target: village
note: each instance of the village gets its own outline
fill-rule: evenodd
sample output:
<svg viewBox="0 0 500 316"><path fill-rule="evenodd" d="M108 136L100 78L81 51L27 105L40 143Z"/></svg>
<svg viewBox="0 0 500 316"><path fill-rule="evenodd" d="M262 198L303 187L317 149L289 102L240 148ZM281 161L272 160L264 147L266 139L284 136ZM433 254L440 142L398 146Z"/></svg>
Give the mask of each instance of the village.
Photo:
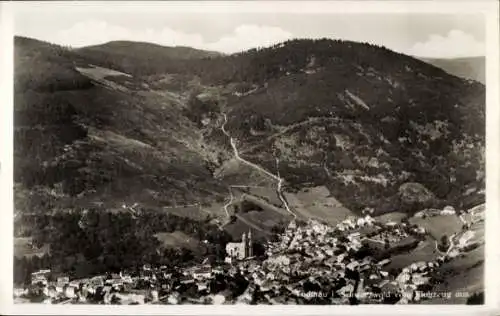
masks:
<svg viewBox="0 0 500 316"><path fill-rule="evenodd" d="M484 206L456 214L449 206L439 213L434 212L428 216L459 216L464 223L461 230L449 237L448 249L440 250L437 243L427 260L411 262L403 267L391 268L393 256L426 246L434 248L424 227L405 221L390 221L382 222L368 215L361 217L350 216L333 227L312 219L299 223L294 219L276 241L265 243L266 255L258 257L253 255L251 231L243 235L241 243L230 243L226 245L226 261L211 265L207 261L192 267L174 268L165 266L155 267L145 263L138 271L125 271L72 280L67 275L55 275L48 269L32 273L31 284L13 291L16 302L36 302L52 304L277 304L401 304L416 303L428 299L434 284L433 271L474 247L474 233L469 230L470 225L484 220ZM420 212L417 217L427 216Z"/></svg>

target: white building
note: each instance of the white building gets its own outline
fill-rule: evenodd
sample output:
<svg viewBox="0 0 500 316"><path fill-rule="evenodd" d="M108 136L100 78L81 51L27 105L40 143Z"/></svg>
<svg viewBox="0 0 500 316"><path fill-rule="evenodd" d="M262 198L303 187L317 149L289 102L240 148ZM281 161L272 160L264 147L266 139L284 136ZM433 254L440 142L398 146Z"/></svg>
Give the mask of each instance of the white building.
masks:
<svg viewBox="0 0 500 316"><path fill-rule="evenodd" d="M74 298L76 297L75 288L76 287L71 286L67 286L65 289L64 293L65 297L70 298Z"/></svg>
<svg viewBox="0 0 500 316"><path fill-rule="evenodd" d="M455 209L451 206L447 205L449 206L444 207L442 211L439 213L442 215L455 215L456 213Z"/></svg>
<svg viewBox="0 0 500 316"><path fill-rule="evenodd" d="M210 277L212 273L212 270L210 266L204 266L193 271L193 277L197 279L205 279Z"/></svg>
<svg viewBox="0 0 500 316"><path fill-rule="evenodd" d="M250 230L248 234L248 240L245 233L242 234L242 241L238 243L230 243L226 244L226 252L227 256L226 258L226 262L232 262L233 259L241 260L253 256L253 242L251 232Z"/></svg>

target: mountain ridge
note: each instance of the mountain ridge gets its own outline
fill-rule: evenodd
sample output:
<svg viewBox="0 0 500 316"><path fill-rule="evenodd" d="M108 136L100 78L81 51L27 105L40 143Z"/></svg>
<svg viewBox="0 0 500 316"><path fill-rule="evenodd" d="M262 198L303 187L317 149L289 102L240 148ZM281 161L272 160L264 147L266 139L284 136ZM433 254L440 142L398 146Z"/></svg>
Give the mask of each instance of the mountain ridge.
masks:
<svg viewBox="0 0 500 316"><path fill-rule="evenodd" d="M133 41L120 40L116 40L100 44L94 45L90 45L74 49L76 51L86 51L91 50L112 51L116 53L127 51L130 53L135 53L143 50L145 54L151 54L162 53L166 57L177 59L207 58L212 57L221 56L225 55L219 52L199 49L186 46L166 46L154 43Z"/></svg>
<svg viewBox="0 0 500 316"><path fill-rule="evenodd" d="M425 62L371 44L334 40L292 40L267 48L251 50L233 55L179 60L164 58L158 53L138 55L134 51L102 54L91 49L71 50L56 45L16 38L15 77L16 81L15 114L16 208L25 212L88 207L97 203L102 210L121 210L121 206L138 203L142 208L172 212L180 216L192 216L174 205L200 205L196 218L203 214L211 214L208 219L222 223L226 216L223 207L228 200L228 187L232 185L249 185L243 193L255 195L271 203L269 209L283 206L275 195L276 189L263 175L240 164L231 163L234 159L229 138L221 130L223 113L227 113L227 130L237 143L242 158L283 178L284 195L314 211L301 211L305 217L320 217L337 210L325 201L327 194L339 202L339 214L345 214L345 208L357 214L371 208L378 214L396 211L411 213L427 207L441 207L450 203L461 209L484 200L484 85L463 80ZM303 190L318 187L308 196ZM249 186L263 185L261 192ZM37 198L30 197L29 192L36 192ZM242 225L237 219L232 227Z"/></svg>
<svg viewBox="0 0 500 316"><path fill-rule="evenodd" d="M471 57L445 58L433 58L415 57L440 68L441 68L451 74L467 79L475 80L484 84L485 84L486 80L486 56L473 56Z"/></svg>

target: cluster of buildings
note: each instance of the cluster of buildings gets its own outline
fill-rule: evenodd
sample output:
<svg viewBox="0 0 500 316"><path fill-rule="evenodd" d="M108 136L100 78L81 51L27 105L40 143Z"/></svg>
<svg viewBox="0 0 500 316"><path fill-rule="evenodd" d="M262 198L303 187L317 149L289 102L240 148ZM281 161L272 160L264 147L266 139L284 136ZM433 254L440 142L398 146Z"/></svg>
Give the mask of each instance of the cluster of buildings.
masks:
<svg viewBox="0 0 500 316"><path fill-rule="evenodd" d="M18 288L14 289L14 296L19 299L28 297L33 300L51 304L79 303L91 302L98 303L101 301L104 303L111 303L112 293L124 293L129 290L133 290L138 281L139 277L133 278L130 275L122 273L112 273L105 275L98 275L90 278L74 279L71 280L69 276L59 274L58 276L49 269L45 269L32 273L30 286L23 288Z"/></svg>
<svg viewBox="0 0 500 316"><path fill-rule="evenodd" d="M51 270L42 270L32 274L32 285L26 289L16 289L15 297L39 296L46 303L160 304L350 304L354 301L358 303L413 303L425 299L425 291L429 289L433 271L445 262L459 254L465 241L473 237L470 233L457 236L456 246L451 252L443 254L428 262L415 262L400 270L389 269L391 256L378 256L404 245L417 245L419 241L414 235L425 234L425 229L404 223L380 223L370 216L349 217L335 226L330 226L313 219L299 225L293 220L276 241L266 243L266 256L257 258L253 256L253 242L251 232L242 235L242 242L226 244L227 257L224 263L213 265L206 263L184 268L152 267L146 264L137 272L112 273L85 279L71 280L66 276L51 277ZM366 251L367 247L376 251Z"/></svg>

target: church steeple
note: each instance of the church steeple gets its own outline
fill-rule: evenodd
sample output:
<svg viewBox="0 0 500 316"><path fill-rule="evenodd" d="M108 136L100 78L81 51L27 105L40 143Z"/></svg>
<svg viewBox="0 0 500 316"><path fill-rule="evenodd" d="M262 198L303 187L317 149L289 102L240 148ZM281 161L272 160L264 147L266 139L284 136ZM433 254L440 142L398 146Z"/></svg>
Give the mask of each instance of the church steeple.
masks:
<svg viewBox="0 0 500 316"><path fill-rule="evenodd" d="M247 256L249 257L253 256L253 243L251 231L249 228L248 237L247 252Z"/></svg>
<svg viewBox="0 0 500 316"><path fill-rule="evenodd" d="M242 240L240 248L242 252L241 257L242 260L248 256L248 250L247 243L248 245L247 238L247 237L245 233L243 233L242 236Z"/></svg>

